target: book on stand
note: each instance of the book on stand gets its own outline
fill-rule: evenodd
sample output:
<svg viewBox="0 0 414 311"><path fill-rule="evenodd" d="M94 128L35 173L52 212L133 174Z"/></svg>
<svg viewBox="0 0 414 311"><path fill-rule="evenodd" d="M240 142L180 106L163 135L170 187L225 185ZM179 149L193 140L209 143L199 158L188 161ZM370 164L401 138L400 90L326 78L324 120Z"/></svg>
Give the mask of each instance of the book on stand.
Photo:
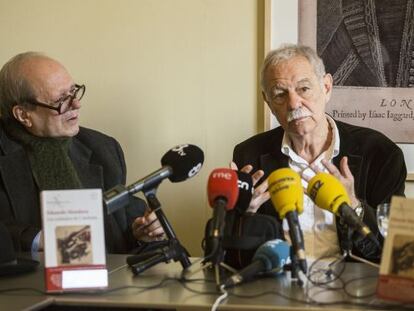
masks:
<svg viewBox="0 0 414 311"><path fill-rule="evenodd" d="M83 189L81 190L58 190L42 191L40 197L43 227L45 263L45 284L47 292L77 291L87 289L92 290L105 289L108 285L108 275L106 267L106 260L103 215L102 189Z"/></svg>
<svg viewBox="0 0 414 311"><path fill-rule="evenodd" d="M383 299L414 303L414 199L410 199L402 197L393 197L391 203L388 225L387 235L384 244L382 255L377 288L377 296Z"/></svg>

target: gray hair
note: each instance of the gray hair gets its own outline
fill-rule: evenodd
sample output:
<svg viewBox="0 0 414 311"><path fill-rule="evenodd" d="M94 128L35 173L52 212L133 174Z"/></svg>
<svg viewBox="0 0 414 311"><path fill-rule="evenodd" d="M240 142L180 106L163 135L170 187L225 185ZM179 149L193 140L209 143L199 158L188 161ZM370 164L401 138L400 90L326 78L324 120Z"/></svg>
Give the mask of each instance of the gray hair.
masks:
<svg viewBox="0 0 414 311"><path fill-rule="evenodd" d="M312 66L317 77L321 84L323 84L323 78L326 74L324 65L322 60L313 49L307 46L301 45L290 44L286 44L277 49L270 51L265 58L261 70L261 86L264 93L266 93L265 75L269 67L291 59L298 56L302 56L306 58Z"/></svg>
<svg viewBox="0 0 414 311"><path fill-rule="evenodd" d="M22 65L28 60L34 58L48 58L44 54L36 52L26 52L17 55L12 58L4 65L0 71L0 115L4 118L12 118L12 108L18 104L27 106L27 108L34 108L28 106L26 102L31 99L35 98L36 95L27 78L22 70Z"/></svg>

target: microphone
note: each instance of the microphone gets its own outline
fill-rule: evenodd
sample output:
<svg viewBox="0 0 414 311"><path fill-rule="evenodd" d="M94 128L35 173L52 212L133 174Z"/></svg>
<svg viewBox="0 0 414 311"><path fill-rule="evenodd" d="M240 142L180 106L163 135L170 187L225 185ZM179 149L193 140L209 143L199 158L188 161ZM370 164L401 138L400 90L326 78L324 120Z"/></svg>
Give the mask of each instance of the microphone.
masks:
<svg viewBox="0 0 414 311"><path fill-rule="evenodd" d="M272 272L273 273L279 274L282 272L285 265L290 263L290 248L289 244L285 241L278 239L274 240L268 241L259 247L253 256L252 263L240 271L229 278L224 282L224 287L228 288L239 284L245 280L251 278L256 275L260 273Z"/></svg>
<svg viewBox="0 0 414 311"><path fill-rule="evenodd" d="M239 191L238 197L233 210L229 211L226 215L225 220L225 235L228 233L233 232L236 220L245 213L249 206L253 193L253 181L251 175L247 173L240 171L236 171L238 179L237 183Z"/></svg>
<svg viewBox="0 0 414 311"><path fill-rule="evenodd" d="M126 258L126 261L129 266L131 266L138 263L148 259L156 255L160 254L160 250L158 249L151 251L146 251L139 253L135 255L131 255Z"/></svg>
<svg viewBox="0 0 414 311"><path fill-rule="evenodd" d="M199 147L189 144L183 144L174 147L164 154L161 160L162 167L156 171L128 186L118 185L105 192L103 196L104 202L107 208L107 213L110 214L121 208L126 206L129 202L129 196L137 192L150 190L156 187L167 177L172 182L181 182L196 175L200 170L204 161L204 153Z"/></svg>
<svg viewBox="0 0 414 311"><path fill-rule="evenodd" d="M271 198L271 200L281 219L286 217L289 227L289 235L292 243L292 247L298 261L301 270L306 274L307 269L307 265L305 253L303 233L299 224L298 213L303 213L303 190L299 174L289 168L281 168L271 173L268 179L268 187Z"/></svg>
<svg viewBox="0 0 414 311"><path fill-rule="evenodd" d="M367 237L376 244L379 245L378 241L367 225L361 220L350 206L350 200L345 188L339 180L332 175L327 173L318 173L308 182L307 192L310 197L315 203L315 204L321 208L329 211L340 217L346 223L352 228L356 230L365 237Z"/></svg>
<svg viewBox="0 0 414 311"><path fill-rule="evenodd" d="M223 235L226 211L234 208L239 195L238 180L237 174L234 170L226 168L220 168L212 171L209 177L207 190L209 203L213 210L212 228L209 236L216 240L220 239Z"/></svg>
<svg viewBox="0 0 414 311"><path fill-rule="evenodd" d="M181 257L182 257L185 251L177 242L176 244L165 246L151 254L151 256L142 257L143 260L135 264L130 265L131 268L134 274L137 275L151 267L159 263L163 262L167 263L171 260L175 261Z"/></svg>
<svg viewBox="0 0 414 311"><path fill-rule="evenodd" d="M252 197L253 191L253 181L251 175L247 173L245 173L241 171L236 171L238 179L238 185L239 193L237 201L235 205L234 210L241 215L245 213L249 206Z"/></svg>

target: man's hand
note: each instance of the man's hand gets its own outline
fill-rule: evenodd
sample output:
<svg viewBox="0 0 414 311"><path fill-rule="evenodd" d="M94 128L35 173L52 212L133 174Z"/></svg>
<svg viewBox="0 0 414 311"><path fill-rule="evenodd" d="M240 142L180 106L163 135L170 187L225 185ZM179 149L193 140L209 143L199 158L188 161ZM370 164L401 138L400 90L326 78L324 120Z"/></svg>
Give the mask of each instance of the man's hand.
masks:
<svg viewBox="0 0 414 311"><path fill-rule="evenodd" d="M166 237L165 233L154 212L147 208L143 217L137 217L132 224L132 228L133 234L136 239L141 241L148 242L164 240Z"/></svg>
<svg viewBox="0 0 414 311"><path fill-rule="evenodd" d="M254 187L254 191L248 208L246 212L256 213L257 211L263 203L270 199L270 195L268 191L268 184L267 179L256 187ZM264 176L264 170L259 170L250 175L252 176L253 186L257 184L260 179ZM245 165L240 171L250 174L252 172L253 166L251 165ZM230 163L230 168L234 170L238 170L237 165L233 162Z"/></svg>
<svg viewBox="0 0 414 311"><path fill-rule="evenodd" d="M346 156L341 159L340 164L340 170L333 164L326 160L322 160L322 164L328 169L329 173L336 177L344 186L346 190L351 201L351 207L355 207L359 204L359 200L356 197L355 193L354 178L349 168L348 163L348 159Z"/></svg>

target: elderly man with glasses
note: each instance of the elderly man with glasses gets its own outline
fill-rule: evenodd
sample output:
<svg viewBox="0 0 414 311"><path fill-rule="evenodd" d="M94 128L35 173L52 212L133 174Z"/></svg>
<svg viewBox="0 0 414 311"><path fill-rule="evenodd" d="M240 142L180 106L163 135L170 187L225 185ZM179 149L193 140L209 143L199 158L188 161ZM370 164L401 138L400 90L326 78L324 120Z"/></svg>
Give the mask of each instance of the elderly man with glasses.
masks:
<svg viewBox="0 0 414 311"><path fill-rule="evenodd" d="M106 190L116 185L126 183L126 167L122 150L118 142L113 138L93 130L78 126L81 101L85 92L85 86L76 84L66 69L58 62L40 53L28 52L17 55L4 65L0 72L0 218L12 235L16 249L20 251L36 251L42 249L42 237L39 198L39 192L43 190L64 189L97 188ZM123 253L132 250L136 245L136 239L158 237L163 234L158 222L153 222L154 215L146 213L144 218L145 202L134 197L129 207L118 211L110 216L105 215L106 246L108 252ZM138 230L147 223L152 223L144 230Z"/></svg>

